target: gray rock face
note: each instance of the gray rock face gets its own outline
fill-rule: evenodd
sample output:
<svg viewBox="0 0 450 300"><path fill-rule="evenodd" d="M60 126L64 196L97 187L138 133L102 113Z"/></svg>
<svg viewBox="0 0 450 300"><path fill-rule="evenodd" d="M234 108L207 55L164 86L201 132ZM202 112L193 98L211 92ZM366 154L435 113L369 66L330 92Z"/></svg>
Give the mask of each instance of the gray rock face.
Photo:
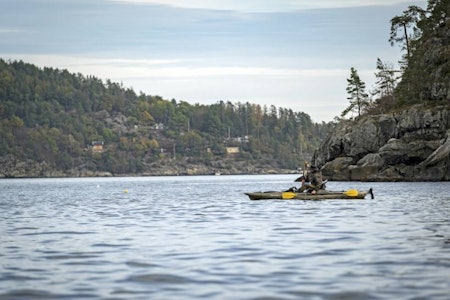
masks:
<svg viewBox="0 0 450 300"><path fill-rule="evenodd" d="M448 107L441 106L430 108L418 105L401 112L381 115L364 117L355 122L345 121L340 123L329 137L322 144L314 155L315 164L321 166L323 174L328 180L387 181L445 181L450 180L450 112Z"/></svg>

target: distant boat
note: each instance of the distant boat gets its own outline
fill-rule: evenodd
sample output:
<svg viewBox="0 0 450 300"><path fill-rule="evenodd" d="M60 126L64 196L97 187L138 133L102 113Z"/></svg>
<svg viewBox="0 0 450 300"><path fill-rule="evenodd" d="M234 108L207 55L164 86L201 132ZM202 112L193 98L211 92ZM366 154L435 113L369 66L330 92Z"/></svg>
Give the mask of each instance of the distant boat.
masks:
<svg viewBox="0 0 450 300"><path fill-rule="evenodd" d="M216 171L214 175L219 176L221 175L221 172L220 171Z"/></svg>

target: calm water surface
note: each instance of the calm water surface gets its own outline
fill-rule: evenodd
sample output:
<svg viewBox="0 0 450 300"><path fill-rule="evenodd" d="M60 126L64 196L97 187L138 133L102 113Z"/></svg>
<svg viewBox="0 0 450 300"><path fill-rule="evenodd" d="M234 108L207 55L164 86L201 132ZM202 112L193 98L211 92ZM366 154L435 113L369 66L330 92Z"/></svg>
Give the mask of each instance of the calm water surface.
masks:
<svg viewBox="0 0 450 300"><path fill-rule="evenodd" d="M294 175L263 175L257 176L144 177L136 178L33 179L0 179L0 299L450 299L450 182L430 183L387 183L329 182L329 190L364 189L374 188L375 200L330 200L322 201L280 200L250 201L243 192L286 189L293 185Z"/></svg>

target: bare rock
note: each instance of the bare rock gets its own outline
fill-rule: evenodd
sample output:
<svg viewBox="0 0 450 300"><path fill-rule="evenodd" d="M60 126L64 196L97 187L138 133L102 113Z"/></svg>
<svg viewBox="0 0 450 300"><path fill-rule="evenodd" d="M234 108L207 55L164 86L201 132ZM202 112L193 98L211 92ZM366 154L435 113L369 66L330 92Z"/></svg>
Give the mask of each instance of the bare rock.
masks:
<svg viewBox="0 0 450 300"><path fill-rule="evenodd" d="M338 125L328 138L324 141L314 155L314 160L317 165L322 166L322 173L331 180L391 181L406 180L410 181L421 180L450 180L449 170L450 166L450 112L448 107L438 106L431 108L426 108L422 105L417 105L400 112L364 117L354 122L344 121Z"/></svg>

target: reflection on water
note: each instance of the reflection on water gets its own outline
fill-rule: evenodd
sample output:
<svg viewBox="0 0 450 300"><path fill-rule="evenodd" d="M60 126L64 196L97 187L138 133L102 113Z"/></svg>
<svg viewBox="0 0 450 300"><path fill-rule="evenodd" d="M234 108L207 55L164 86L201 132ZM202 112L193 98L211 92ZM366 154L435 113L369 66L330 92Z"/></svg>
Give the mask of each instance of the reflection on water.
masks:
<svg viewBox="0 0 450 300"><path fill-rule="evenodd" d="M0 299L199 299L410 299L414 298L447 299L450 288L450 183L393 183L329 182L328 189L337 190L374 188L375 199L310 201L284 200L250 201L243 192L286 189L294 184L295 175L266 175L262 176L224 176L168 177L0 180L0 262Z"/></svg>

